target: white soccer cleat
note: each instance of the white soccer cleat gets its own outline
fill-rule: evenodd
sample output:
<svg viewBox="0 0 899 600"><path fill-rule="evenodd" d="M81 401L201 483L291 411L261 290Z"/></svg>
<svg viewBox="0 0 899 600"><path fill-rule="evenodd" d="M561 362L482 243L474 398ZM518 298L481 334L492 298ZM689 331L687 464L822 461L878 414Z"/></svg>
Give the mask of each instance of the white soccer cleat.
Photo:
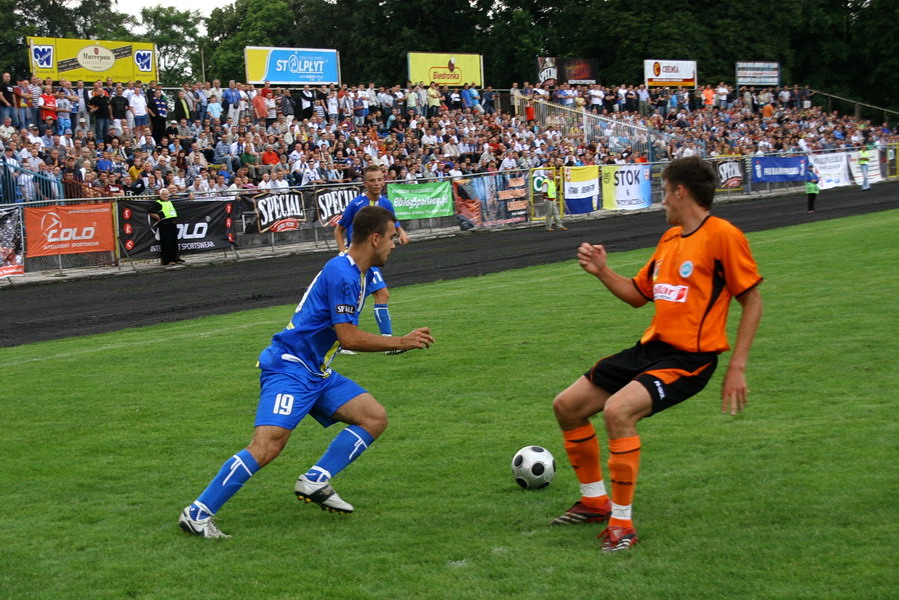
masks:
<svg viewBox="0 0 899 600"><path fill-rule="evenodd" d="M190 515L190 506L188 506L182 512L179 518L179 526L187 534L199 537L210 538L230 538L231 536L224 533L217 527L213 520L212 515L202 519L193 519Z"/></svg>
<svg viewBox="0 0 899 600"><path fill-rule="evenodd" d="M357 353L356 352L346 349L341 348L338 352L338 354L345 355L354 355Z"/></svg>
<svg viewBox="0 0 899 600"><path fill-rule="evenodd" d="M299 499L307 503L313 502L317 504L324 510L345 514L354 512L354 507L340 498L328 481L322 482L312 482L304 474L299 477L295 486L295 493Z"/></svg>

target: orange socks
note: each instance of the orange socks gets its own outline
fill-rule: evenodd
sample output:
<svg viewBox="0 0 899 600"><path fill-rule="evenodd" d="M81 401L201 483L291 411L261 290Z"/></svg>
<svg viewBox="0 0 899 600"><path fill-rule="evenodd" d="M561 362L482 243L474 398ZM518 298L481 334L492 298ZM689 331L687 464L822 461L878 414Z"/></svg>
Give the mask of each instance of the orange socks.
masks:
<svg viewBox="0 0 899 600"><path fill-rule="evenodd" d="M612 516L609 522L610 526L632 527L631 510L639 468L640 450L640 439L638 435L632 437L609 440L610 457L608 463L612 485Z"/></svg>
<svg viewBox="0 0 899 600"><path fill-rule="evenodd" d="M602 478L599 447L594 426L588 423L588 424L569 431L563 431L564 446L570 462L580 483L581 493L581 502L589 507L600 508L606 506L607 495Z"/></svg>

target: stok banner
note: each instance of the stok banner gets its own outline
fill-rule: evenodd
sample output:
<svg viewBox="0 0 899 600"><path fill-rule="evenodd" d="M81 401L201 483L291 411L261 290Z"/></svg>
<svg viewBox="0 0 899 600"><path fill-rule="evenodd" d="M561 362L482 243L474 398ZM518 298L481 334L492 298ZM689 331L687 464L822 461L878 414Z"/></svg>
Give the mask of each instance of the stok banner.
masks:
<svg viewBox="0 0 899 600"><path fill-rule="evenodd" d="M24 254L21 233L19 208L0 209L0 278L5 277L24 274Z"/></svg>
<svg viewBox="0 0 899 600"><path fill-rule="evenodd" d="M480 87L483 81L483 56L478 54L466 54L411 52L407 54L408 70L408 80L415 84L420 83L428 85L432 82L453 87L460 87L464 84L469 84L473 83Z"/></svg>
<svg viewBox="0 0 899 600"><path fill-rule="evenodd" d="M73 81L82 80L89 82L111 78L117 82L133 81L140 80L146 82L158 79L155 44L142 42L36 37L28 36L27 41L32 74L42 79L50 78L56 81L63 79Z"/></svg>
<svg viewBox="0 0 899 600"><path fill-rule="evenodd" d="M387 184L387 197L393 204L398 220L418 219L448 216L453 215L453 205L451 185L449 181L440 181L420 184Z"/></svg>
<svg viewBox="0 0 899 600"><path fill-rule="evenodd" d="M319 85L340 83L340 72L339 51L332 49L289 48L269 47L245 47L246 78L248 83L259 84L266 82L282 85L301 84Z"/></svg>
<svg viewBox="0 0 899 600"><path fill-rule="evenodd" d="M853 180L850 178L848 156L844 151L824 154L809 154L809 160L810 166L813 166L817 172L819 180L818 185L822 190L851 185Z"/></svg>
<svg viewBox="0 0 899 600"><path fill-rule="evenodd" d="M724 157L711 160L718 176L719 186L716 191L742 191L745 183L745 178L743 165L743 161L738 158L732 158Z"/></svg>
<svg viewBox="0 0 899 600"><path fill-rule="evenodd" d="M307 219L303 193L298 191L288 191L280 193L262 193L254 196L248 200L253 206L255 218L247 220L245 233L281 232L298 230Z"/></svg>
<svg viewBox="0 0 899 600"><path fill-rule="evenodd" d="M697 61L682 61L650 59L644 61L644 79L647 87L675 86L686 87L696 87L697 79Z"/></svg>
<svg viewBox="0 0 899 600"><path fill-rule="evenodd" d="M358 186L340 187L319 188L312 191L312 204L315 208L317 217L316 225L320 227L334 227L337 223L351 200L363 193L363 188Z"/></svg>
<svg viewBox="0 0 899 600"><path fill-rule="evenodd" d="M629 210L648 208L651 204L651 167L647 164L642 165L625 165L601 166L602 182L602 208L607 209L618 210L622 209Z"/></svg>
<svg viewBox="0 0 899 600"><path fill-rule="evenodd" d="M581 167L568 167L564 169L564 197L566 214L580 214L592 212L600 208L599 166L583 166Z"/></svg>
<svg viewBox="0 0 899 600"><path fill-rule="evenodd" d="M806 181L807 157L752 157L752 182L766 182L764 183Z"/></svg>
<svg viewBox="0 0 899 600"><path fill-rule="evenodd" d="M868 153L869 158L868 183L877 183L883 180L880 165L880 154L879 150L869 150ZM863 179L860 167L858 163L858 151L848 153L849 167L852 177L856 184L861 186L863 183Z"/></svg>
<svg viewBox="0 0 899 600"><path fill-rule="evenodd" d="M226 201L195 202L179 200L173 202L178 215L177 222L179 253L195 253L217 249L227 249L235 246L234 221L238 199ZM158 232L154 221L149 215L148 209L153 208L154 201L117 201L119 221L119 236L124 248L130 257L149 257L158 255L160 251Z"/></svg>
<svg viewBox="0 0 899 600"><path fill-rule="evenodd" d="M115 251L115 239L112 218L112 206L108 204L77 205L73 206L53 205L45 207L25 207L26 253L27 257L49 256L90 252Z"/></svg>

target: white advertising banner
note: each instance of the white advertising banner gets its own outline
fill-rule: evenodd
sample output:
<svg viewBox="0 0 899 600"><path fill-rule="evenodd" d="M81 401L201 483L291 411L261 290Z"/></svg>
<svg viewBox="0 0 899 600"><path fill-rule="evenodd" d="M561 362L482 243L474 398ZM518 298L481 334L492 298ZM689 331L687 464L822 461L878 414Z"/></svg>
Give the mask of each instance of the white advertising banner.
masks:
<svg viewBox="0 0 899 600"><path fill-rule="evenodd" d="M823 190L838 187L852 185L852 180L849 175L848 158L848 154L844 152L833 152L835 153L817 154L810 154L809 157L810 164L816 169L819 179L819 188Z"/></svg>
<svg viewBox="0 0 899 600"><path fill-rule="evenodd" d="M880 167L880 154L879 150L869 150L868 153L869 156L868 183L877 183L883 180ZM860 167L858 163L858 151L848 153L849 167L852 177L856 184L861 186L863 181Z"/></svg>
<svg viewBox="0 0 899 600"><path fill-rule="evenodd" d="M644 61L644 79L647 87L677 86L682 87L696 87L697 79L697 61L682 61L650 59Z"/></svg>

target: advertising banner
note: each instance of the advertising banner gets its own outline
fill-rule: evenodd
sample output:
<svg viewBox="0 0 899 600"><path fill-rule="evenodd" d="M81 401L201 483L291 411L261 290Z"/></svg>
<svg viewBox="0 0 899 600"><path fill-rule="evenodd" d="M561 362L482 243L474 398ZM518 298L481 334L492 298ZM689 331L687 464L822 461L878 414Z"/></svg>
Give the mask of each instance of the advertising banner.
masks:
<svg viewBox="0 0 899 600"><path fill-rule="evenodd" d="M869 158L868 183L876 183L883 180L880 167L880 154L879 150L868 150ZM849 168L853 179L857 185L862 185L863 179L860 167L858 163L858 152L848 152Z"/></svg>
<svg viewBox="0 0 899 600"><path fill-rule="evenodd" d="M0 209L0 278L5 277L24 274L24 255L20 224L20 214L19 209L13 208L11 209Z"/></svg>
<svg viewBox="0 0 899 600"><path fill-rule="evenodd" d="M602 184L602 207L606 209L621 210L619 209L631 210L645 208L651 206L651 169L649 165L615 165L615 166L601 166Z"/></svg>
<svg viewBox="0 0 899 600"><path fill-rule="evenodd" d="M449 181L440 181L420 184L387 184L387 197L393 204L398 220L417 219L448 216L453 215L453 206L451 185Z"/></svg>
<svg viewBox="0 0 899 600"><path fill-rule="evenodd" d="M245 233L256 233L294 231L299 229L302 223L307 222L303 193L292 190L279 193L268 193L258 194L248 199L253 208L255 218L246 221Z"/></svg>
<svg viewBox="0 0 899 600"><path fill-rule="evenodd" d="M568 167L563 170L564 182L564 197L566 214L579 214L592 212L600 208L599 166L584 166L582 167Z"/></svg>
<svg viewBox="0 0 899 600"><path fill-rule="evenodd" d="M800 157L752 157L752 182L767 182L765 183L806 181L807 156Z"/></svg>
<svg viewBox="0 0 899 600"><path fill-rule="evenodd" d="M146 82L158 79L156 51L155 44L142 42L36 37L28 36L29 60L33 74L43 79L48 77L56 81L63 79L74 81L82 80L89 82L111 78L116 82L123 82L140 80Z"/></svg>
<svg viewBox="0 0 899 600"><path fill-rule="evenodd" d="M74 205L73 206L53 205L45 207L25 207L26 253L27 257L49 256L90 252L115 251L115 243L112 218L112 209L110 204Z"/></svg>
<svg viewBox="0 0 899 600"><path fill-rule="evenodd" d="M849 167L848 154L844 152L835 152L823 154L811 154L808 156L810 165L815 167L819 179L818 186L822 190L851 185L852 183L849 172Z"/></svg>
<svg viewBox="0 0 899 600"><path fill-rule="evenodd" d="M457 215L463 228L478 227L493 227L526 221L528 208L527 197L527 178L523 176L510 176L498 173L491 173L452 180L453 199Z"/></svg>
<svg viewBox="0 0 899 600"><path fill-rule="evenodd" d="M684 87L696 87L697 79L697 61L680 61L651 59L644 61L644 79L647 87L675 86Z"/></svg>
<svg viewBox="0 0 899 600"><path fill-rule="evenodd" d="M715 168L719 179L719 186L716 191L740 191L744 188L745 178L743 164L742 160L738 158L718 158L711 161Z"/></svg>
<svg viewBox="0 0 899 600"><path fill-rule="evenodd" d="M776 62L736 62L736 86L780 86L780 65Z"/></svg>
<svg viewBox="0 0 899 600"><path fill-rule="evenodd" d="M282 85L307 84L312 85L340 84L340 74L339 51L330 49L288 48L268 47L245 47L245 56L246 78L248 83L259 84L266 82Z"/></svg>
<svg viewBox="0 0 899 600"><path fill-rule="evenodd" d="M178 215L177 221L179 253L195 253L217 249L227 249L235 246L234 221L238 199L226 201L195 202L179 200L173 202ZM149 215L148 210L154 202L144 201L118 201L117 206L119 221L119 237L128 255L132 257L147 257L159 255L160 250L158 232L154 221Z"/></svg>
<svg viewBox="0 0 899 600"><path fill-rule="evenodd" d="M317 217L316 225L322 227L334 227L351 200L363 193L363 188L359 186L351 186L349 187L338 187L320 188L306 193L312 195L312 204L315 208Z"/></svg>
<svg viewBox="0 0 899 600"><path fill-rule="evenodd" d="M478 54L464 54L412 52L407 54L408 68L408 80L414 83L423 83L428 86L432 81L438 84L453 87L460 87L464 84L469 84L473 83L480 87L483 83L483 56Z"/></svg>
<svg viewBox="0 0 899 600"><path fill-rule="evenodd" d="M577 58L537 57L538 71L537 81L539 85L565 83L576 85L595 84L598 80L598 63L597 59Z"/></svg>

